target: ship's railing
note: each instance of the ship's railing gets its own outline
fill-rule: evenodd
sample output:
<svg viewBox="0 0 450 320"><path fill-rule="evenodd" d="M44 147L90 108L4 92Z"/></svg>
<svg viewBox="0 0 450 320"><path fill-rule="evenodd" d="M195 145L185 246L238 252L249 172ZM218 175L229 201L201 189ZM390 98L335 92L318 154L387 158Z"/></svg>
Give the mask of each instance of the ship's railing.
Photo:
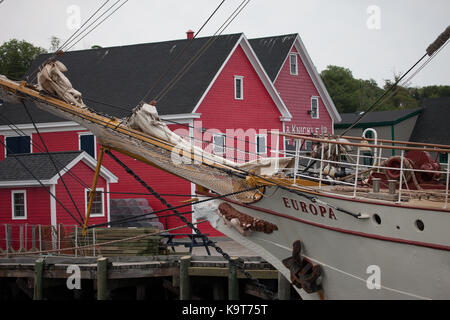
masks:
<svg viewBox="0 0 450 320"><path fill-rule="evenodd" d="M74 225L66 225L62 224L52 225L10 223L6 224L0 225L0 256L12 256L17 253L23 254L56 255L87 256L97 256L95 229L86 236L81 239L81 227ZM77 249L81 244L86 245L93 245L86 249Z"/></svg>
<svg viewBox="0 0 450 320"><path fill-rule="evenodd" d="M396 202L401 203L403 195L432 193L430 191L422 190L410 190L408 184L411 179L418 186L417 174L425 173L434 175L440 179L441 184L431 191L444 203L442 207L447 209L450 177L450 146L414 142L396 141L384 139L373 138L357 137L343 137L339 139L335 137L320 137L272 132L270 133L295 140L295 153L286 154L276 151L276 157L288 155L295 157L294 167L290 170L284 170L293 178L293 184L297 184L300 178L318 181L318 188L322 190L325 183L350 187L352 193L350 197L356 198L361 188L361 180L371 172L397 172L398 179L389 179L389 189L391 194L397 193ZM422 151L430 153L446 154L446 163L441 163L439 170L414 168L410 160L405 156L408 151ZM351 174L339 178L331 177L330 170L336 170L336 168L345 168L350 170ZM305 141L310 141L316 146L313 151L307 152L302 151L301 147ZM387 161L395 157L400 161L399 167L386 166ZM333 155L346 155L337 159L331 159L330 155L339 148L341 149ZM299 167L301 162L306 163L307 173ZM379 190L379 182L375 177L374 188ZM386 151L393 155L387 158ZM312 172L316 175L307 174ZM354 140L359 142L349 141Z"/></svg>

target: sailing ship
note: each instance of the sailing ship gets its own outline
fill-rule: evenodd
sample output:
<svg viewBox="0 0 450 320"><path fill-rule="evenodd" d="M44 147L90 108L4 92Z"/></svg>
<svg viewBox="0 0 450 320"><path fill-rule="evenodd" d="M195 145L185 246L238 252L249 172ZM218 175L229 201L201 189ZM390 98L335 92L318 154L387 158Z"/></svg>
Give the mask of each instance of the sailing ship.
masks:
<svg viewBox="0 0 450 320"><path fill-rule="evenodd" d="M160 118L154 103L143 103L134 109L131 117L120 119L102 114L88 108L82 100L82 94L73 88L69 80L64 76L65 66L55 58L49 60L41 67L37 77L37 84L13 81L0 75L0 97L6 101L19 102L24 99L33 101L38 108L79 124L92 132L101 146L98 167L105 150L115 150L192 182L196 184L199 201L193 202L196 218L207 218L214 228L257 253L280 271L296 288L303 299L437 299L450 298L450 216L448 201L450 163L441 166L431 155L438 153L449 154L450 146L387 140L366 137L318 136L272 132L272 134L295 140L296 151L286 155L278 150L275 158L261 158L245 163L237 163L205 151L172 132ZM450 28L428 49L430 57L450 38ZM305 152L303 146L307 142L313 145L312 152ZM386 158L386 149L392 156Z"/></svg>

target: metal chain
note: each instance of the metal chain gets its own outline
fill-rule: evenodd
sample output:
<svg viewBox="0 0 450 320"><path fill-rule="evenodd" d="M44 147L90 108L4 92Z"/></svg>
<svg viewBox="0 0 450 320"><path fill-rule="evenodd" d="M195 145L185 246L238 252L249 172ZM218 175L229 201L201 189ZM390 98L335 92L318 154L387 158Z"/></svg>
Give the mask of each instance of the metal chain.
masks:
<svg viewBox="0 0 450 320"><path fill-rule="evenodd" d="M174 212L177 217L197 234L203 236L206 240L207 245L213 248L231 265L236 267L240 271L259 288L271 299L275 299L275 294L257 279L252 276L249 272L245 270L244 261L240 257L237 259L233 259L225 252L204 234L192 223L184 216L179 212L159 194L127 166L113 154L109 150L105 150L106 155L107 154L123 168L129 174L144 187L153 195L165 206Z"/></svg>

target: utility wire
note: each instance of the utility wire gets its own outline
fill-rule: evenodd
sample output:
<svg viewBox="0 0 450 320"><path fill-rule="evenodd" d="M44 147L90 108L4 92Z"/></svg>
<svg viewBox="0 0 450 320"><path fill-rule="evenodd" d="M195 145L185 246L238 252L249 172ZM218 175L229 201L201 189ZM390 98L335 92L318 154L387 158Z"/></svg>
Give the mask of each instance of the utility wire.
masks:
<svg viewBox="0 0 450 320"><path fill-rule="evenodd" d="M204 23L191 40L186 43L185 45L178 54L172 61L166 69L164 73L161 73L161 74L157 80L155 81L153 85L143 98L141 102L144 102L154 89L159 82L165 77L172 68L174 65L178 60L191 45L193 42L193 40L197 38L197 37L206 25L219 9L223 4L226 0L222 0L222 1Z"/></svg>
<svg viewBox="0 0 450 320"><path fill-rule="evenodd" d="M70 46L66 51L68 51L72 48L82 40L93 31L98 27L113 14L117 11L130 0L127 0L124 2L119 6L112 12L102 20L90 30L85 34L77 41ZM105 12L92 23L87 27L89 27L99 19L106 13L112 9L120 0L118 0Z"/></svg>
<svg viewBox="0 0 450 320"><path fill-rule="evenodd" d="M192 66L203 54L218 38L248 4L251 0L243 0L241 3L216 32L205 44L175 76L160 92L160 93L153 99L157 101L165 97L165 96L174 86L186 73Z"/></svg>

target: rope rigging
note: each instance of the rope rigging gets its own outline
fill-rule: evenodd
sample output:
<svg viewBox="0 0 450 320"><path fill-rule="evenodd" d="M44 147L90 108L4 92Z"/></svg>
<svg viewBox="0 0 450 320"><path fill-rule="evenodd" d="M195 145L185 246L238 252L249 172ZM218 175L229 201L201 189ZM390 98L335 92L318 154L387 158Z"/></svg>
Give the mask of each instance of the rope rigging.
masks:
<svg viewBox="0 0 450 320"><path fill-rule="evenodd" d="M339 137L342 137L364 118L367 114L376 108L380 103L385 101L391 97L402 87L409 83L410 80L419 72L430 62L434 59L436 55L448 45L450 37L450 25L427 49L425 54L411 67L388 88L373 104L352 123ZM428 56L430 57L400 86L399 87L400 82L417 66Z"/></svg>
<svg viewBox="0 0 450 320"><path fill-rule="evenodd" d="M237 268L249 279L257 286L261 289L270 297L274 298L274 293L271 291L257 279L253 277L250 273L245 270L243 261L241 258L234 260L225 252L204 234L191 222L183 215L177 210L181 206L175 207L168 203L167 200L157 193L152 188L127 166L108 150L104 151L115 161L130 175L150 192L155 193L155 197L169 210L173 212L183 223L193 230L196 234L204 236L209 247L212 247L227 260L230 264L235 266ZM243 191L235 192L231 194L218 196L217 198L221 198L235 194L245 192L251 190L245 190ZM190 203L182 206L187 206L193 205ZM250 188L252 191L259 188ZM203 201L198 201L195 203L199 203ZM210 199L206 199L206 201L210 201ZM154 212L155 215L158 212Z"/></svg>
<svg viewBox="0 0 450 320"><path fill-rule="evenodd" d="M21 100L22 104L29 118L32 123L35 130L39 137L40 141L41 141L46 153L48 156L58 175L58 176L62 183L73 205L76 210L81 222L85 222L77 206L75 201L72 196L59 170L53 157L50 153L44 140L37 127L35 122L30 113L26 105L24 100Z"/></svg>
<svg viewBox="0 0 450 320"><path fill-rule="evenodd" d="M51 195L51 197L55 199L61 206L72 218L77 224L81 226L82 224L78 220L64 205L42 182L39 178L37 178L35 174L19 159L21 158L14 155L11 155L11 157L14 157L19 164L32 176L34 180L36 180L45 191ZM11 149L4 142L0 140L0 143L5 149L6 150L11 153Z"/></svg>

